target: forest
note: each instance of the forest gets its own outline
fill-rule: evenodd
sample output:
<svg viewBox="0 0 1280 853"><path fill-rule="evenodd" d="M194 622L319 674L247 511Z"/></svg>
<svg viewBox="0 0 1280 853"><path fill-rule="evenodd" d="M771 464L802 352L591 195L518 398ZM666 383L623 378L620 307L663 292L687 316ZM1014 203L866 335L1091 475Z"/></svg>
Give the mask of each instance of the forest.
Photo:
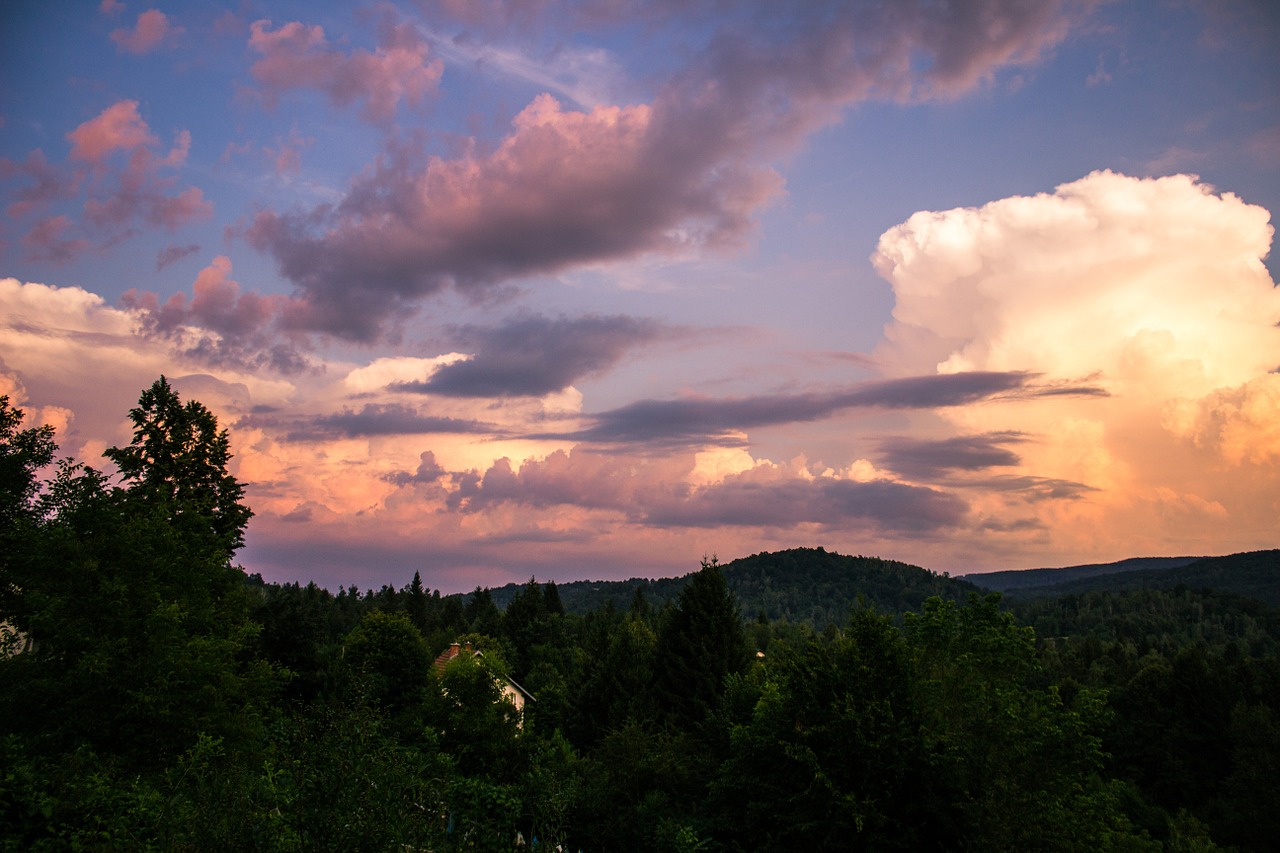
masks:
<svg viewBox="0 0 1280 853"><path fill-rule="evenodd" d="M131 409L132 443L105 451L115 475L61 458L50 427L24 427L24 413L0 396L0 845L3 851L121 850L412 851L927 851L1196 851L1273 849L1280 825L1280 617L1273 600L1280 551L1240 556L1167 579L1154 568L1141 580L1004 597L965 580L892 561L802 548L720 564L710 556L685 578L563 584L531 580L512 589L445 596L414 578L376 590L267 583L234 563L252 512L228 466L231 440L204 405L179 398L162 376ZM513 686L529 695L522 710L503 696ZM436 660L455 641L474 652Z"/></svg>

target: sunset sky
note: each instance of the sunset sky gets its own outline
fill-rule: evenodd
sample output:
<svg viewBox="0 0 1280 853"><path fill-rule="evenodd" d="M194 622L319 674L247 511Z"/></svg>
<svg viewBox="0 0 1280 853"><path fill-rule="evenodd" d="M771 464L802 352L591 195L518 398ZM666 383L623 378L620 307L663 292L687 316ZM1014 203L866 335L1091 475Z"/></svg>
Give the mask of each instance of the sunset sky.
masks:
<svg viewBox="0 0 1280 853"><path fill-rule="evenodd" d="M449 593L517 581L671 576L761 551L801 546L892 558L954 573L1280 547L1280 304L1271 215L1280 209L1280 12L1269 2L775 2L668 0L161 3L8 1L0 16L0 393L58 431L62 452L104 469L103 448L129 442L128 409L159 374L219 415L254 513L238 562L270 580L400 587L419 570L426 585Z"/></svg>

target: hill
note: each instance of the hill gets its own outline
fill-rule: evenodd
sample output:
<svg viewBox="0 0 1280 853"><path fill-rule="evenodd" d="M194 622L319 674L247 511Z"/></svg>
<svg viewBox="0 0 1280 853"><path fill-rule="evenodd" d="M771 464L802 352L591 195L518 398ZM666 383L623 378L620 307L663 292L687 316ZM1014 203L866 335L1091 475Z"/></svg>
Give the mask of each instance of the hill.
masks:
<svg viewBox="0 0 1280 853"><path fill-rule="evenodd" d="M728 563L720 567L745 616L753 619L762 611L767 618L810 623L819 628L846 620L850 607L860 600L877 610L894 613L918 609L926 599L935 595L958 601L981 588L966 580L952 578L909 564L872 557L839 555L819 547L760 553ZM620 609L629 607L638 590L652 607L660 609L669 602L674 603L689 576L656 579L634 578L623 581L575 581L556 585L567 612L586 613L611 604ZM496 604L502 609L513 598L521 585L512 584L491 591Z"/></svg>
<svg viewBox="0 0 1280 853"><path fill-rule="evenodd" d="M1043 583L1011 587L1006 586L1002 591L1012 600L1079 595L1094 592L1186 588L1215 590L1259 601L1273 608L1280 607L1280 549L1196 559L1181 565L1123 570L1090 575L1060 576L1053 570L1037 576ZM981 584L979 578L970 578Z"/></svg>
<svg viewBox="0 0 1280 853"><path fill-rule="evenodd" d="M974 573L959 576L988 590L1006 593L1017 590L1049 587L1082 579L1111 574L1175 568L1187 565L1204 557L1185 556L1177 557L1131 558L1106 564L1090 564L1068 567L1009 570L978 574Z"/></svg>

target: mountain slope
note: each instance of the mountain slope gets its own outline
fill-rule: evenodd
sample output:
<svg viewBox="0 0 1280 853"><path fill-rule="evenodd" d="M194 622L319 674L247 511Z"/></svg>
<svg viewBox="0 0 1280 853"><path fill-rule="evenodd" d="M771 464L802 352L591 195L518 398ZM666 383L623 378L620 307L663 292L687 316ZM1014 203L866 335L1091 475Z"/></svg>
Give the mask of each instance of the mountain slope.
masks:
<svg viewBox="0 0 1280 853"><path fill-rule="evenodd" d="M845 621L851 607L860 600L868 606L894 613L917 609L932 595L959 600L981 589L968 581L948 577L917 566L878 558L840 555L820 548L797 548L784 551L759 553L721 566L728 585L735 596L745 617L753 618L762 610L767 618L811 623L818 628ZM576 581L556 585L567 612L585 613L612 603L617 609L629 608L638 588L650 606L660 610L667 602L674 603L689 576L655 579L635 578L623 581ZM491 591L496 604L502 609L513 597L520 586L513 584Z"/></svg>
<svg viewBox="0 0 1280 853"><path fill-rule="evenodd" d="M1273 607L1280 607L1280 549L1197 559L1183 565L1106 573L1090 576L1069 578L1053 583L1054 574L1040 575L1048 582L1016 588L1006 588L1005 593L1010 599L1025 600L1034 598L1084 594L1089 592L1149 589L1171 589L1181 586L1193 589L1210 589L1253 599Z"/></svg>
<svg viewBox="0 0 1280 853"><path fill-rule="evenodd" d="M1003 592L1032 588L1043 588L1092 577L1121 573L1168 569L1184 566L1204 558L1191 556L1178 557L1148 557L1132 558L1107 564L1090 564L1068 567L1009 570L978 574L965 574L962 578L988 590Z"/></svg>

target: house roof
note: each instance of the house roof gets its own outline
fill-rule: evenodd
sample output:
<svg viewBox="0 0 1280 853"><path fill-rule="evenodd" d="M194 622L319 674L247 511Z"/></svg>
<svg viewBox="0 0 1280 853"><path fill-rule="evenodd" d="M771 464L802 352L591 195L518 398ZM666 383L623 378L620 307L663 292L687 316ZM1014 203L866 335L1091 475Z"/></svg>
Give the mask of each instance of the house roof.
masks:
<svg viewBox="0 0 1280 853"><path fill-rule="evenodd" d="M472 648L470 643L461 644L456 642L451 645L434 660L433 667L438 677L443 676L445 670L450 662L461 655L467 653L474 657L483 657L483 652ZM522 694L527 700L536 702L536 697L511 677L503 675L502 680L508 683Z"/></svg>

